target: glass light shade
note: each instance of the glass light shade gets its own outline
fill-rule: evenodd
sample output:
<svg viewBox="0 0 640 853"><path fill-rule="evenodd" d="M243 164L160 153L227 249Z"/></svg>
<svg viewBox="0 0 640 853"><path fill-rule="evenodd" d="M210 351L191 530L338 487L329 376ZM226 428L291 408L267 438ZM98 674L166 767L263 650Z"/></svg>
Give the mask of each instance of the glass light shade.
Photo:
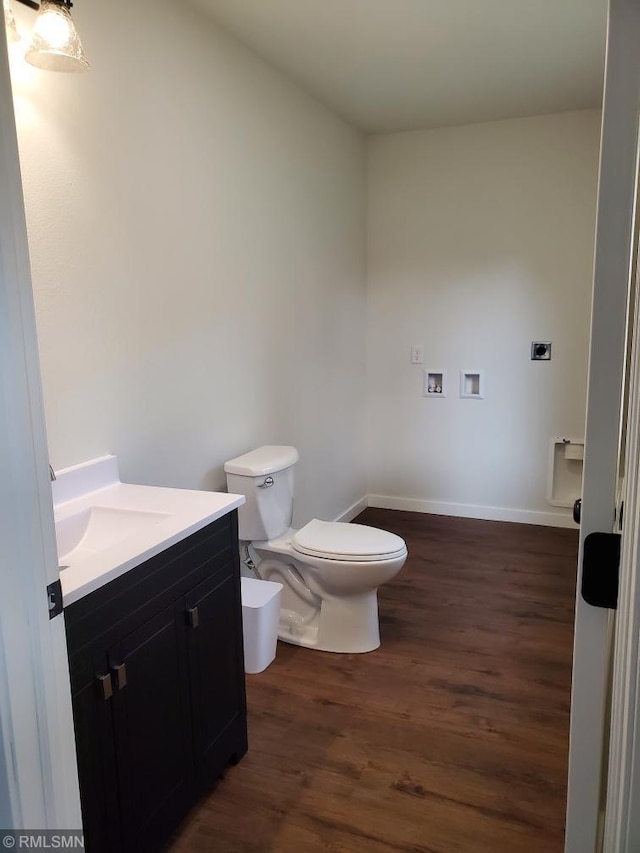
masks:
<svg viewBox="0 0 640 853"><path fill-rule="evenodd" d="M76 72L87 70L89 65L68 8L60 3L52 0L43 0L34 25L29 45L25 54L26 61L39 68L52 71Z"/></svg>
<svg viewBox="0 0 640 853"><path fill-rule="evenodd" d="M5 25L7 37L7 41L10 43L14 43L20 41L20 36L18 32L14 15L10 4L10 0L3 0L4 14Z"/></svg>

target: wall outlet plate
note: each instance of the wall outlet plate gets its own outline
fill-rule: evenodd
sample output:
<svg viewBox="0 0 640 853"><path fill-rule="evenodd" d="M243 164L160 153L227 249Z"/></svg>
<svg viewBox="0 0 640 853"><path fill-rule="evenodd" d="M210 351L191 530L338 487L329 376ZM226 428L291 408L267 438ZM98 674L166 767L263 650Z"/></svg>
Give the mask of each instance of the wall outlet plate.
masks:
<svg viewBox="0 0 640 853"><path fill-rule="evenodd" d="M423 364L423 344L413 344L411 347L411 351L410 360L411 364Z"/></svg>
<svg viewBox="0 0 640 853"><path fill-rule="evenodd" d="M531 347L531 360L551 360L551 354L552 342L537 342L532 342Z"/></svg>

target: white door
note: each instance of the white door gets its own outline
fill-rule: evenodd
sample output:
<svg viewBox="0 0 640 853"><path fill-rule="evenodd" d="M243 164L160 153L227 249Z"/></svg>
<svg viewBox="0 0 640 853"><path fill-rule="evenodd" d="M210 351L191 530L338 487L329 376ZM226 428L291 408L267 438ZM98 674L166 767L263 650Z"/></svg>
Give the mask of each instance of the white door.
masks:
<svg viewBox="0 0 640 853"><path fill-rule="evenodd" d="M0 689L0 829L80 829L81 823L63 614L50 621L46 588L58 575L34 315L18 153L4 27L0 33Z"/></svg>
<svg viewBox="0 0 640 853"><path fill-rule="evenodd" d="M610 0L595 260L582 510L574 650L566 838L565 853L594 853L598 848L606 793L603 776L608 747L608 713L611 645L614 611L588 605L580 595L585 537L594 531L612 532L614 524L622 417L628 311L631 275L637 174L638 120L640 113L640 0Z"/></svg>
<svg viewBox="0 0 640 853"><path fill-rule="evenodd" d="M638 638L640 634L640 290L636 263L630 375L628 409L628 434L625 471L624 508L618 604L615 621L610 735L603 850L607 853L636 853L640 848L640 737L637 729L640 718L640 683ZM639 222L636 210L636 241Z"/></svg>

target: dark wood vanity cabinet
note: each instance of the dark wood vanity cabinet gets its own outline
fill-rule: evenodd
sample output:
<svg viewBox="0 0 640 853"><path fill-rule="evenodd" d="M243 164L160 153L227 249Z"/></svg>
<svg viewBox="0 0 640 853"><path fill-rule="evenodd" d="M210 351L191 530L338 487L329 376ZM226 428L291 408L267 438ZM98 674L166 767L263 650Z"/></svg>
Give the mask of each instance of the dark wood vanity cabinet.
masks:
<svg viewBox="0 0 640 853"><path fill-rule="evenodd" d="M246 716L236 512L232 512L65 609L85 841L89 852L150 851L160 850L191 806L209 789L229 763L236 763L247 750Z"/></svg>

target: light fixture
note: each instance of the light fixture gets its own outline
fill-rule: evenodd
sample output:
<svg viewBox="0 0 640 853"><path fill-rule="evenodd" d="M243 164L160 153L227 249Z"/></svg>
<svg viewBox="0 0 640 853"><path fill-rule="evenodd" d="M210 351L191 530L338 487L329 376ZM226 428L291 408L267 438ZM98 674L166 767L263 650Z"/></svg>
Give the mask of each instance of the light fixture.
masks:
<svg viewBox="0 0 640 853"><path fill-rule="evenodd" d="M71 0L43 0L40 5L34 0L20 0L18 1L38 11L25 56L26 61L43 70L72 72L85 71L90 67L70 13L72 5ZM4 0L5 10L8 0Z"/></svg>
<svg viewBox="0 0 640 853"><path fill-rule="evenodd" d="M20 36L18 32L14 15L10 4L10 0L3 0L5 26L7 37L7 41L10 43L14 43L20 41Z"/></svg>

